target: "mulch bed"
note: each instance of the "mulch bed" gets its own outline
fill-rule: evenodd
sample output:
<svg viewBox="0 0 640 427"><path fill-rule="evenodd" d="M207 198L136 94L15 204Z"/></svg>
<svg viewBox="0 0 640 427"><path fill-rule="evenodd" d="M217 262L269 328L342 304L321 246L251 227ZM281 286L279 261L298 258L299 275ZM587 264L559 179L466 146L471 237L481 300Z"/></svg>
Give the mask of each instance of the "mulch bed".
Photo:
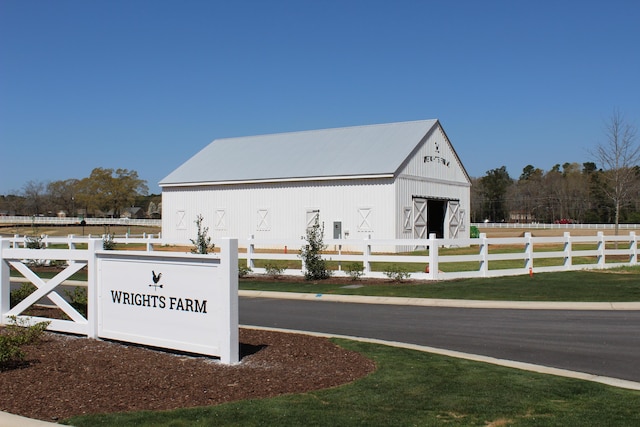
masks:
<svg viewBox="0 0 640 427"><path fill-rule="evenodd" d="M0 410L41 420L58 421L75 415L146 410L164 410L211 405L252 398L264 398L291 393L297 393L343 385L375 371L375 363L360 354L340 348L325 338L250 329L240 329L241 363L232 366L224 365L210 358L179 354L137 346L46 332L42 341L25 347L27 359L23 366L0 372Z"/></svg>

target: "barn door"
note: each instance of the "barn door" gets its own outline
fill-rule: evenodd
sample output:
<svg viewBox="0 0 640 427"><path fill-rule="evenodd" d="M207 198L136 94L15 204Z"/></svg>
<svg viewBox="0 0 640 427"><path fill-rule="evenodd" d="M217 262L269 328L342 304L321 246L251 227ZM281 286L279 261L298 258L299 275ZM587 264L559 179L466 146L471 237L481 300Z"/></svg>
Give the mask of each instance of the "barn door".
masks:
<svg viewBox="0 0 640 427"><path fill-rule="evenodd" d="M459 233L463 224L462 212L459 201L448 201L448 213L449 211L448 220L449 238L454 239L459 237Z"/></svg>
<svg viewBox="0 0 640 427"><path fill-rule="evenodd" d="M418 239L427 239L427 199L421 198L413 198L413 238Z"/></svg>

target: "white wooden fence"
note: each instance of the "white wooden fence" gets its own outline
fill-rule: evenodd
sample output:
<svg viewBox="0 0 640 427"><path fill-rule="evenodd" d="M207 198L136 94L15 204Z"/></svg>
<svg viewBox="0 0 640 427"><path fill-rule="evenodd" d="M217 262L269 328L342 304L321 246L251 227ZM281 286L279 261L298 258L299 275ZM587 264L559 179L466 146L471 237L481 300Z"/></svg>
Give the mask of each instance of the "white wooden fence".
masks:
<svg viewBox="0 0 640 427"><path fill-rule="evenodd" d="M16 243L6 239L0 239L0 323L7 324L9 317L18 317L27 309L42 298L47 297L68 316L70 320L33 318L36 321L51 321L49 329L58 331L85 335L91 338L97 338L98 317L95 307L97 303L95 265L96 251L102 248L102 241L98 239L85 239L88 248L81 250L70 247L66 249L36 249L20 248ZM57 287L61 285L74 274L86 266L88 272L87 283L88 295L88 317L83 316L62 296L58 292ZM10 267L15 269L34 285L37 289L14 307L10 308ZM66 260L66 266L51 279L47 280L41 278L29 267L32 260L43 262L47 260Z"/></svg>
<svg viewBox="0 0 640 427"><path fill-rule="evenodd" d="M436 239L434 234L428 239L397 239L393 240L373 239L324 240L328 250L322 256L336 268L334 276L347 276L350 264L355 263L363 267L363 277L385 278L384 265L394 265L409 271L411 279L424 280L447 280L461 278L509 276L545 272L608 268L638 264L638 239L635 232L619 236L606 235L602 232L589 236L573 236L567 231L563 236L547 237L533 237L529 232L523 237L499 238L488 238L485 233L474 239ZM281 265L292 262L301 262L299 251L305 241L300 239L249 239L238 239L240 249L238 256L254 274L266 274L265 263L271 263ZM174 245L182 248L192 246L191 242L171 242L152 236L133 237L127 236L115 236L114 242L124 244L144 244L147 251L153 251L155 246L164 246L163 250L175 250ZM93 239L75 237L45 237L41 240L46 246L63 245L72 250L80 243L85 243ZM422 248L422 251L396 254L386 251L390 246ZM26 246L26 237L15 236L5 240L13 247ZM304 275L304 267L284 269L283 275ZM58 259L74 260L74 256L57 253ZM38 259L45 259L48 252L41 251L35 254ZM348 244L349 252L343 250Z"/></svg>
<svg viewBox="0 0 640 427"><path fill-rule="evenodd" d="M238 359L238 314L237 239L224 239L220 241L220 253L205 255L168 252L104 250L102 238L48 238L50 245L66 245L66 248L50 248L32 249L23 246L24 239L11 239L1 238L0 243L0 324L9 324L13 318L26 319L31 322L49 321L48 330L84 335L90 338L109 338L209 355L219 355L223 363L236 363ZM13 268L37 289L11 308L11 282L17 280L10 275ZM59 293L66 290L61 286L85 286L87 290L87 314L80 313ZM54 319L30 315L29 309L45 297L66 315L68 319ZM51 261L61 267L51 279L41 278L36 267ZM86 269L87 282L70 281L71 276ZM154 287L156 291L149 295L148 287Z"/></svg>
<svg viewBox="0 0 640 427"><path fill-rule="evenodd" d="M145 219L123 218L91 218L69 217L33 216L0 216L0 224L11 225L50 225L59 226L80 225L84 219L86 225L99 225L140 226L161 227L162 220L158 219Z"/></svg>

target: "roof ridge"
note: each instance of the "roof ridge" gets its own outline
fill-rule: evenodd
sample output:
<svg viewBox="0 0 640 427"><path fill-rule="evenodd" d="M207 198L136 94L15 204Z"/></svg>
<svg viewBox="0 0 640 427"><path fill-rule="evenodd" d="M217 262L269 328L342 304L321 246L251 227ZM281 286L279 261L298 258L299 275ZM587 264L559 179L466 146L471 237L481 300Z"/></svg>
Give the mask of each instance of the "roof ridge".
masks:
<svg viewBox="0 0 640 427"><path fill-rule="evenodd" d="M257 138L269 136L269 137L281 135L289 135L310 133L314 133L324 131L335 131L349 129L368 128L373 127L397 125L424 122L436 122L439 120L434 118L434 119L413 120L385 123L378 123L361 125L357 125L337 127L292 131L288 131L272 133L268 133L251 135L217 138L212 141L216 141L236 139Z"/></svg>

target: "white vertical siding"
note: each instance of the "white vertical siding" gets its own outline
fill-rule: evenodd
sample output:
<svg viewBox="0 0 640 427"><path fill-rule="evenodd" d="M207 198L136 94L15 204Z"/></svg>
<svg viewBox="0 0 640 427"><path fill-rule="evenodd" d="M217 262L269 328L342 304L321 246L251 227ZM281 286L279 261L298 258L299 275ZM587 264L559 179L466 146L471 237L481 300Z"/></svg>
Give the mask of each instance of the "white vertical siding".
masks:
<svg viewBox="0 0 640 427"><path fill-rule="evenodd" d="M195 218L201 214L204 218L203 225L209 227L209 234L215 237L233 237L246 238L252 234L257 238L299 238L305 234L307 209L320 209L320 219L325 225L325 238L333 238L333 221L342 221L343 238L360 238L370 235L374 238L395 238L396 209L393 205L394 187L391 179L360 179L349 181L342 180L296 183L276 183L199 187L163 188L163 236L170 241L188 241L196 236ZM222 209L225 214L225 229L215 229L215 220ZM178 227L175 219L179 212L184 212L184 229ZM366 227L360 229L363 210L368 212ZM268 227L259 220L265 217L268 211Z"/></svg>

